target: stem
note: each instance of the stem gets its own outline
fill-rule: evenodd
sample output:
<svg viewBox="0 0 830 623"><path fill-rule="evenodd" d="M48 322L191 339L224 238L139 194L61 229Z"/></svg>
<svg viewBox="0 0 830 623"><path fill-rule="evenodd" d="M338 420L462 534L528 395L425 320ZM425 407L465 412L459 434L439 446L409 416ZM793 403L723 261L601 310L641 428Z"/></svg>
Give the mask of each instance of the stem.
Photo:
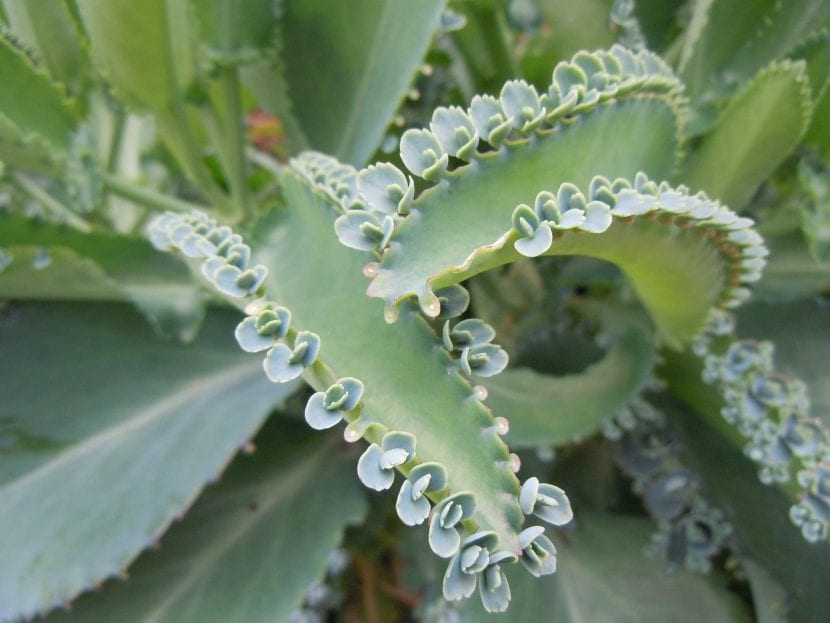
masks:
<svg viewBox="0 0 830 623"><path fill-rule="evenodd" d="M57 218L62 221L83 232L87 233L92 230L91 225L85 220L81 218L61 203L45 190L32 180L22 173L14 172L9 179L23 192L40 203Z"/></svg>
<svg viewBox="0 0 830 623"><path fill-rule="evenodd" d="M195 209L204 210L204 206L166 195L159 192L113 175L106 175L103 181L106 189L117 195L135 202L153 210L167 210L177 212L188 212Z"/></svg>
<svg viewBox="0 0 830 623"><path fill-rule="evenodd" d="M122 113L117 116L114 121L114 129L111 141L109 146L106 169L108 171L112 171L116 169L124 138L126 123L127 125L128 116Z"/></svg>
<svg viewBox="0 0 830 623"><path fill-rule="evenodd" d="M200 146L195 138L186 107L183 87L173 70L171 76L172 84L170 85L173 96L166 114L160 115L159 120L168 122L162 124L161 131L175 135L174 142L182 148L185 169L189 171L210 203L229 216L236 216L234 206L229 202L226 194L216 182L203 160ZM175 3L167 5L168 19L173 24L171 11ZM168 37L172 36L168 29Z"/></svg>
<svg viewBox="0 0 830 623"><path fill-rule="evenodd" d="M278 161L268 154L253 147L246 148L246 156L255 164L267 170L276 177L280 176L284 167Z"/></svg>
<svg viewBox="0 0 830 623"><path fill-rule="evenodd" d="M231 214L235 211L227 196L213 178L203 161L200 152L200 148L195 139L189 122L186 109L183 101L177 100L172 107L173 116L172 123L165 129L174 131L178 136L178 142L185 151L184 155L187 162L187 168L191 173L202 192L210 202L223 212Z"/></svg>
<svg viewBox="0 0 830 623"><path fill-rule="evenodd" d="M240 85L238 68L234 66L225 66L220 69L220 85L225 111L225 152L228 169L228 175L233 201L242 208L244 214L249 217L253 215L253 211L247 184L247 176L245 150L246 144L243 127L243 118L240 94Z"/></svg>
<svg viewBox="0 0 830 623"><path fill-rule="evenodd" d="M503 76L510 77L520 75L518 67L508 44L500 14L494 7L488 7L475 12L476 20L484 36L484 40L488 42L488 49L499 78Z"/></svg>
<svg viewBox="0 0 830 623"><path fill-rule="evenodd" d="M376 583L375 575L372 566L364 556L356 553L353 560L360 579L361 593L363 608L367 623L381 623L381 618L377 602L375 597Z"/></svg>

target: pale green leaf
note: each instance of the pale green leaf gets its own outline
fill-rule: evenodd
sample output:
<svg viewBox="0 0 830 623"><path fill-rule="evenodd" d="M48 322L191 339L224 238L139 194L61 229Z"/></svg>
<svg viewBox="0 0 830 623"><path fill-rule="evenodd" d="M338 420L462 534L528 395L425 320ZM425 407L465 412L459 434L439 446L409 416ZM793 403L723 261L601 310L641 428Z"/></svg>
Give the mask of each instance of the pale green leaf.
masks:
<svg viewBox="0 0 830 623"><path fill-rule="evenodd" d="M193 80L195 68L191 36L192 25L188 25L188 4L182 1L168 2L163 0L75 0L85 30L90 40L90 48L93 59L120 96L130 105L164 112L172 102L181 99L182 93Z"/></svg>
<svg viewBox="0 0 830 623"><path fill-rule="evenodd" d="M735 210L741 210L758 187L793 150L806 130L812 114L811 92L804 62L776 62L758 73L752 81L730 104L721 116L715 128L704 139L700 147L692 156L680 180L696 190L703 190Z"/></svg>
<svg viewBox="0 0 830 623"><path fill-rule="evenodd" d="M331 2L327 0L304 0L285 4L281 22L281 53L287 91L294 114L301 125L310 146L356 165L363 165L380 144L383 134L423 60L446 0L351 0L347 2Z"/></svg>
<svg viewBox="0 0 830 623"><path fill-rule="evenodd" d="M151 545L192 502L203 486L217 477L234 453L252 437L272 408L291 392L294 386L273 387L264 376L259 363L238 350L232 337L236 314L211 314L197 341L188 346L156 338L139 315L124 305L52 303L46 304L9 304L0 320L0 395L0 544L0 621L27 618L59 605L105 579L120 573L141 551Z"/></svg>
<svg viewBox="0 0 830 623"><path fill-rule="evenodd" d="M81 47L75 23L66 2L59 0L52 1L10 0L3 0L2 6L11 29L17 38L42 61L52 78L70 87L77 87L86 71L86 59Z"/></svg>
<svg viewBox="0 0 830 623"><path fill-rule="evenodd" d="M0 274L0 298L130 301L140 308L162 333L188 339L193 337L204 314L204 305L198 285L191 280L188 271L172 257L156 250L143 238L107 233L83 233L67 227L10 215L0 215L0 246L11 255L12 261ZM47 259L37 266L35 260L38 256Z"/></svg>
<svg viewBox="0 0 830 623"><path fill-rule="evenodd" d="M284 623L293 609L300 605L310 584L324 577L328 552L340 544L345 527L362 519L366 509L364 494L350 468L351 459L327 440L307 431L302 425L284 419L272 420L255 440L257 449L253 457L239 456L217 486L206 491L181 524L175 525L161 540L160 550L146 553L129 569L130 581L105 583L100 593L82 597L68 613L57 613L46 621L88 622L225 623L232 621L251 623Z"/></svg>
<svg viewBox="0 0 830 623"><path fill-rule="evenodd" d="M5 36L0 36L0 72L4 85L0 93L0 114L4 119L3 127L11 123L18 131L20 140L25 140L34 135L49 143L52 148L60 152L65 152L68 148L70 135L75 126L75 114L60 87L56 85L42 69L37 68L28 56ZM4 128L3 135L8 134L8 129Z"/></svg>
<svg viewBox="0 0 830 623"><path fill-rule="evenodd" d="M511 425L506 440L513 446L559 445L574 442L596 432L602 421L627 404L638 392L651 373L656 355L650 331L634 324L619 335L602 359L580 373L563 376L541 374L530 369L509 369L484 383L489 392L488 403L497 415L506 417Z"/></svg>
<svg viewBox="0 0 830 623"><path fill-rule="evenodd" d="M751 589L758 623L787 623L786 612L786 594L779 583L773 579L767 570L750 558L742 558L742 565Z"/></svg>
<svg viewBox="0 0 830 623"><path fill-rule="evenodd" d="M509 466L508 449L495 432L491 413L473 397L471 383L462 379L447 352L437 347L441 340L415 311L406 312L394 326L384 322L382 302L365 297L366 280L360 269L373 256L341 246L332 227L336 212L291 172L281 178L288 209L274 212L256 226L255 260L269 267L265 287L269 297L292 311L292 326L318 334L321 341L320 360L333 370L336 377L355 377L364 383L362 422L415 435L417 460L439 463L445 467L451 492L471 492L477 500L473 519L481 529L496 531L505 550L517 547L521 512L518 505L519 483ZM305 252L313 246L314 254Z"/></svg>

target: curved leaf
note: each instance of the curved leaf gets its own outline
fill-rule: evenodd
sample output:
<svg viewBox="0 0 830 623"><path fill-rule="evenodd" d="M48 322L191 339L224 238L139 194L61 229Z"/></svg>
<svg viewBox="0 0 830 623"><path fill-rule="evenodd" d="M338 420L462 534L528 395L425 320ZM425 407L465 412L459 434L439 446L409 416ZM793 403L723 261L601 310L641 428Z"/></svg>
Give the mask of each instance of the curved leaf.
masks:
<svg viewBox="0 0 830 623"><path fill-rule="evenodd" d="M292 391L293 384L276 389L263 377L260 366L237 351L228 314L211 314L198 340L189 346L159 340L128 306L52 303L7 306L0 324L0 392L4 397L0 410L0 556L0 621L28 618L59 605L105 579L120 573L140 551L151 545L190 504L206 483L216 478L232 455L251 438L271 409Z"/></svg>
<svg viewBox="0 0 830 623"><path fill-rule="evenodd" d="M493 530L500 536L502 549L515 549L521 516L517 500L519 485L508 464L507 448L494 432L492 417L479 401L471 399L472 387L451 370L452 362L438 347L438 338L417 313L406 313L394 327L383 322L381 303L364 297L365 281L360 272L367 256L341 246L333 231L331 208L290 172L283 177L283 191L290 209L276 214L257 227L256 259L270 268L266 284L269 295L291 310L294 325L317 332L321 340L320 358L340 377L356 377L365 383L363 420L414 435L417 441L416 455L420 460L438 462L446 468L451 492L471 491L476 496L476 512L473 518L482 530ZM313 256L303 252L311 244L315 249ZM458 451L468 445L469 451Z"/></svg>
<svg viewBox="0 0 830 623"><path fill-rule="evenodd" d="M630 326L616 338L602 360L590 366L581 373L564 376L544 375L529 369L509 369L484 383L488 390L488 403L495 413L508 419L510 428L505 440L512 446L521 447L573 443L597 431L602 421L627 404L640 390L643 384L651 375L656 356L651 332L637 326Z"/></svg>

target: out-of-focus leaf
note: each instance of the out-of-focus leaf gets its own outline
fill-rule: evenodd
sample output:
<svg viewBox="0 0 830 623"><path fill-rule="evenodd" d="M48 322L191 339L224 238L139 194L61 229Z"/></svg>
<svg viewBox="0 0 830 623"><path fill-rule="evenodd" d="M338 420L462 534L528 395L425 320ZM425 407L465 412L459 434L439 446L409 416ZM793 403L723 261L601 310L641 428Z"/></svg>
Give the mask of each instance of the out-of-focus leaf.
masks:
<svg viewBox="0 0 830 623"><path fill-rule="evenodd" d="M768 243L771 253L761 281L756 285L754 300L769 302L790 301L817 295L823 292L830 292L830 264L820 264L808 251L806 242L800 231L768 239Z"/></svg>
<svg viewBox="0 0 830 623"><path fill-rule="evenodd" d="M683 444L683 461L703 477L703 494L710 503L723 511L728 521L733 525L740 550L764 567L787 593L787 614L789 620L807 623L824 623L830 616L830 593L825 589L830 583L830 542L811 544L805 541L799 529L789 521L789 511L792 501L780 488L763 485L758 478L756 465L743 455L740 445L725 436L719 429L734 430L719 414L721 402L717 393L699 379L700 367L697 359L686 356L671 356L667 375L671 387L695 411L689 411L676 402L660 406Z"/></svg>
<svg viewBox="0 0 830 623"><path fill-rule="evenodd" d="M749 558L743 558L742 564L752 591L754 607L758 623L787 623L786 612L786 594L779 583L775 581L763 567Z"/></svg>
<svg viewBox="0 0 830 623"><path fill-rule="evenodd" d="M186 268L172 256L157 251L145 240L137 237L105 233L84 233L66 227L10 215L0 215L0 246L11 258L11 262L0 273L0 298L55 300L89 300L130 301L143 311L160 332L187 340L192 339L204 315L204 305L198 285L192 281Z"/></svg>
<svg viewBox="0 0 830 623"><path fill-rule="evenodd" d="M743 306L739 312L738 331L741 338L770 339L775 345L776 368L780 371L800 379L806 383L811 403L811 414L821 417L830 426L830 303L817 299L775 303L757 303Z"/></svg>
<svg viewBox="0 0 830 623"><path fill-rule="evenodd" d="M597 431L601 422L628 403L638 392L651 373L656 355L651 334L636 324L619 335L602 360L578 374L559 376L544 375L529 369L508 369L484 383L489 393L488 404L497 416L506 417L510 423L510 430L506 439L511 446L556 445L573 442Z"/></svg>
<svg viewBox="0 0 830 623"><path fill-rule="evenodd" d="M47 621L95 622L224 623L235 621L250 623L284 623L293 609L300 605L310 584L324 577L329 550L339 545L346 525L361 520L365 512L365 498L351 467L353 460L345 453L339 454L332 444L309 432L306 426L281 419L271 421L255 440L257 451L253 457L239 456L217 487L207 490L180 525L175 525L162 540L160 551L147 552L130 569L129 582L105 584L101 593L82 597L73 607L71 613L57 613Z"/></svg>
<svg viewBox="0 0 830 623"><path fill-rule="evenodd" d="M612 31L609 16L614 0L583 0L579 2L571 2L567 0L547 0L537 3L543 17L543 24L539 32L529 39L527 48L520 61L521 67L526 78L542 89L550 84L552 71L557 62L568 59L581 49L591 50L610 47L616 40L616 34Z"/></svg>
<svg viewBox="0 0 830 623"><path fill-rule="evenodd" d="M63 603L121 570L163 533L175 517L185 511L206 483L217 477L236 450L251 438L272 408L291 392L295 385L273 386L262 373L260 362L239 351L232 336L236 314L214 313L208 318L198 340L189 345L157 339L138 314L125 305L52 303L46 304L8 304L0 321L0 530L0 622L28 618Z"/></svg>
<svg viewBox="0 0 830 623"><path fill-rule="evenodd" d="M188 24L188 3L183 1L146 0L76 0L77 7L90 42L92 57L120 96L133 106L167 113L169 104L181 98L181 93L193 80L195 69L191 33Z"/></svg>
<svg viewBox="0 0 830 623"><path fill-rule="evenodd" d="M287 3L283 10L281 29L282 62L290 105L311 147L333 155L343 161L358 165L364 164L379 145L385 128L390 123L400 101L406 93L425 55L446 0L351 0L347 2L331 2L327 0L301 0Z"/></svg>
<svg viewBox="0 0 830 623"><path fill-rule="evenodd" d="M10 124L19 131L19 140L24 141L34 135L48 142L53 149L64 153L68 148L70 135L75 125L75 116L62 91L42 69L37 68L28 56L5 36L0 36L0 74L3 80L3 87L0 91L0 114L4 119L4 126ZM2 137L7 140L5 130ZM6 158L7 154L0 152Z"/></svg>
<svg viewBox="0 0 830 623"><path fill-rule="evenodd" d="M699 149L692 157L680 180L695 190L703 190L735 210L741 209L759 186L796 146L807 128L812 113L811 92L805 64L799 61L772 64L760 72L746 88L729 105L710 134L705 137Z"/></svg>
<svg viewBox="0 0 830 623"><path fill-rule="evenodd" d="M64 0L47 1L13 0L3 0L2 7L11 30L15 36L43 62L53 79L62 83L68 87L77 86L86 70L86 62L71 13Z"/></svg>
<svg viewBox="0 0 830 623"><path fill-rule="evenodd" d="M512 598L509 616L510 623L652 623L697 623L701 621L738 622L746 620L737 599L718 583L716 578L683 571L673 576L666 576L662 562L645 557L643 550L654 528L648 521L624 516L582 513L577 514L579 523L572 542L565 538L557 539L558 571L553 575L537 579L522 571L509 576ZM504 620L503 616L485 614L477 602L471 600L462 605L464 623Z"/></svg>

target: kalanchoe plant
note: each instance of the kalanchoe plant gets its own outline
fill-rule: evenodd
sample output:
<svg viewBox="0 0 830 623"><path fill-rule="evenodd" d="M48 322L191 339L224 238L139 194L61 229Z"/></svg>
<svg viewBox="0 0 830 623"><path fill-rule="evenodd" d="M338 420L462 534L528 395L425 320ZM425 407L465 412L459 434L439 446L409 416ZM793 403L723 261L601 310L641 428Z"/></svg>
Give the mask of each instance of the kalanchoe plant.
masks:
<svg viewBox="0 0 830 623"><path fill-rule="evenodd" d="M561 0L53 0L1 0L0 9L0 533L0 622L46 621L482 621L578 621L827 621L830 616L830 269L827 263L830 174L830 3L820 0L759 3L731 0L565 2Z"/></svg>

